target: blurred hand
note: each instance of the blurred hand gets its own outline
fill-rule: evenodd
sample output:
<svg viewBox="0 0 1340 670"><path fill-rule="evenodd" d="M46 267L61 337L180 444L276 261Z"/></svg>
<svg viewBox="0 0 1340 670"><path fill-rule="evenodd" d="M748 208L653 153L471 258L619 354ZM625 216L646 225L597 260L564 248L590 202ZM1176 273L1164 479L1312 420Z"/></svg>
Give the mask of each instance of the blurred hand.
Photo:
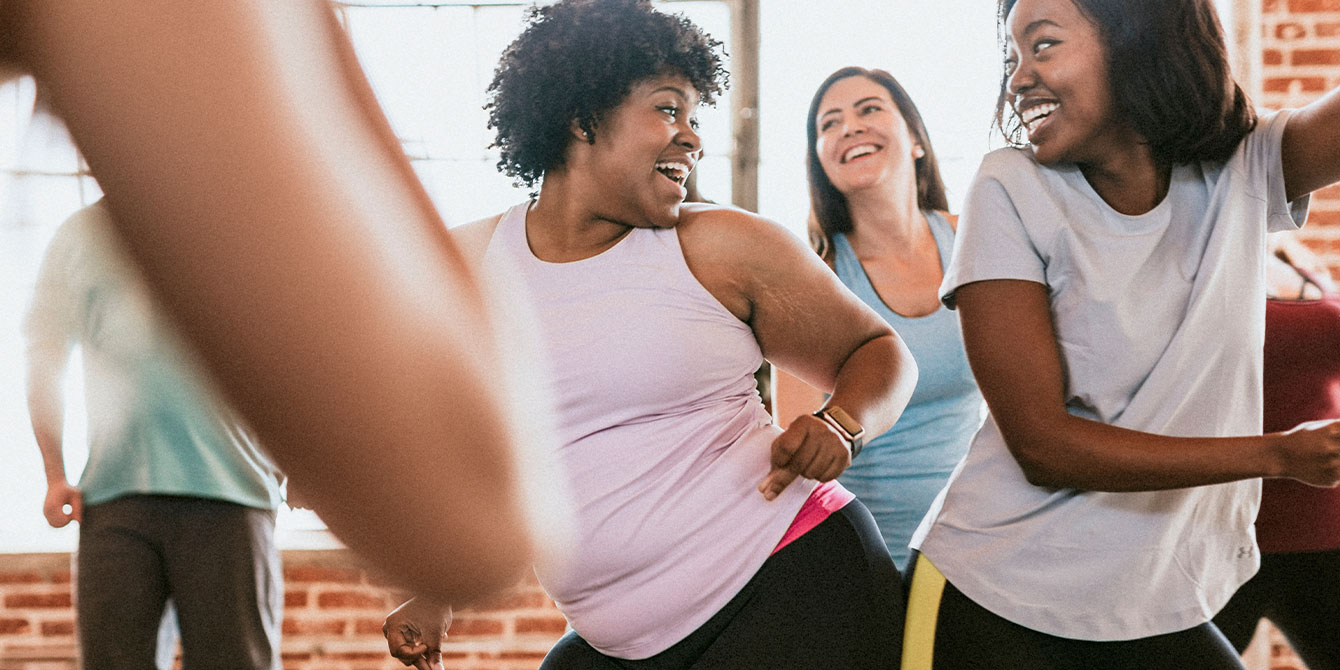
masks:
<svg viewBox="0 0 1340 670"><path fill-rule="evenodd" d="M822 481L830 481L840 475L851 463L851 455L848 443L837 431L826 422L811 415L802 415L793 421L784 433L775 439L771 448L771 458L772 470L757 488L767 500L774 500L797 476Z"/></svg>
<svg viewBox="0 0 1340 670"><path fill-rule="evenodd" d="M62 481L57 483L49 484L43 506L43 512L46 519L53 528L60 528L65 526L71 521L82 522L82 495L80 490L66 482ZM70 511L65 510L68 505Z"/></svg>
<svg viewBox="0 0 1340 670"><path fill-rule="evenodd" d="M1282 445L1286 475L1310 485L1322 487L1333 487L1340 483L1340 421L1327 420L1307 422L1285 432Z"/></svg>
<svg viewBox="0 0 1340 670"><path fill-rule="evenodd" d="M389 653L403 664L421 670L443 670L440 647L446 630L450 625L452 618L451 608L438 606L416 598L408 601L388 614L383 626L383 633L387 640Z"/></svg>

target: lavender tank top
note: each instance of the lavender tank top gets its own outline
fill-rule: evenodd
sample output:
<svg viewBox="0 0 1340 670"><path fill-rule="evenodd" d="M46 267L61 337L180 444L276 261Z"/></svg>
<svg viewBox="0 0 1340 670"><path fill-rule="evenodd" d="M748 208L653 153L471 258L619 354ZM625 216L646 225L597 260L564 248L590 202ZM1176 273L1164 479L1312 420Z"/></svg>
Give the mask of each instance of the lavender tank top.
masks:
<svg viewBox="0 0 1340 670"><path fill-rule="evenodd" d="M536 568L541 582L576 632L605 655L638 660L661 652L700 627L744 586L774 549L816 484L800 478L771 503L755 489L769 471L770 444L779 433L761 402L752 376L763 359L751 329L722 306L689 272L675 230L635 229L611 248L593 257L563 264L536 259L527 242L525 219L530 203L522 203L502 215L485 254L486 270L510 272L531 298L551 370L549 379L558 421L558 463L575 501L577 535L574 554L562 569Z"/></svg>

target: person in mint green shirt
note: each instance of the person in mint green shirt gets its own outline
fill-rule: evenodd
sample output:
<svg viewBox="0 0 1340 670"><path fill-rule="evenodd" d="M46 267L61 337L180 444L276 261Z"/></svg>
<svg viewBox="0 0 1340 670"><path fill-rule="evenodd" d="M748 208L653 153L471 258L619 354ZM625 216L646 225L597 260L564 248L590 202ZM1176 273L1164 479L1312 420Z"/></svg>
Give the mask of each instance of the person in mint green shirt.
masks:
<svg viewBox="0 0 1340 670"><path fill-rule="evenodd" d="M89 668L154 668L165 604L171 599L177 613L185 670L219 667L274 670L280 667L279 645L283 584L273 532L282 476L238 418L218 398L159 310L120 246L108 211L101 201L77 212L58 229L44 257L24 329L27 342L29 410L48 484L43 513L53 528L80 521L76 568L77 624L82 656ZM62 379L75 346L82 350L88 429L88 459L76 486L67 481L64 462Z"/></svg>

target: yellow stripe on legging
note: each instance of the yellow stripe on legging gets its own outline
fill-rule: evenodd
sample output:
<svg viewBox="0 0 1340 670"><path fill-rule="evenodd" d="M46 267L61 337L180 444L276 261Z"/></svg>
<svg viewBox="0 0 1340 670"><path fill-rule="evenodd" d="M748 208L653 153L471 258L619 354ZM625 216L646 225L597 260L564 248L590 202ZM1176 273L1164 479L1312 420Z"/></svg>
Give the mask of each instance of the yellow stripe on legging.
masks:
<svg viewBox="0 0 1340 670"><path fill-rule="evenodd" d="M931 670L933 666L933 656L936 626L942 594L947 580L924 554L919 554L913 571L905 621L902 663L901 670Z"/></svg>

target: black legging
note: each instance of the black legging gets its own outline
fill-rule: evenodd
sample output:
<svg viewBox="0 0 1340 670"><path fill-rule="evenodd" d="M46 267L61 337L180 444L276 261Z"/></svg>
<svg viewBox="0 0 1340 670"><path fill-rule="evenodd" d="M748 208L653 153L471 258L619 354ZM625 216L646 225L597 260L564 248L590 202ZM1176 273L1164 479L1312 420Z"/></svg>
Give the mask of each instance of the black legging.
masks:
<svg viewBox="0 0 1340 670"><path fill-rule="evenodd" d="M571 631L554 646L541 665L539 670L759 670L812 670L826 668L862 670L896 670L899 661L904 605L900 578L869 511L857 501L853 501L767 559L739 594L698 629L665 651L644 660L624 660L603 655Z"/></svg>
<svg viewBox="0 0 1340 670"><path fill-rule="evenodd" d="M1261 570L1240 589L1214 620L1230 641L1241 652L1249 645L1261 617L1270 619L1283 633L1310 670L1340 670L1340 550L1276 554L1262 554Z"/></svg>
<svg viewBox="0 0 1340 670"><path fill-rule="evenodd" d="M909 611L909 618L934 617L933 666L934 670L1130 670L1240 670L1244 667L1240 657L1217 628L1210 622L1184 631L1127 641L1093 641L1069 639L1048 635L1014 623L994 614L967 598L951 584L944 581L937 612ZM917 556L914 552L911 581L914 601L918 598ZM915 645L920 642L909 638L905 644Z"/></svg>

